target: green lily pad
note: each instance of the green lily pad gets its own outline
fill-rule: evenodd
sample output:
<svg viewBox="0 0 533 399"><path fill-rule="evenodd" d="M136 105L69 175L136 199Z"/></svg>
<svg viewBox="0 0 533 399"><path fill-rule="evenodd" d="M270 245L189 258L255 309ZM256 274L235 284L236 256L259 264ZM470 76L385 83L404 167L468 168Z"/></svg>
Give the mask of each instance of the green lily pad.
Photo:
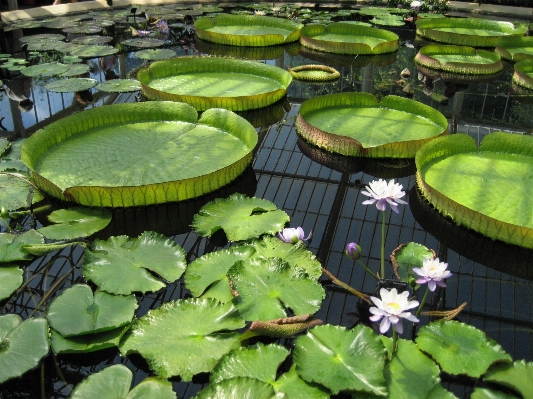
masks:
<svg viewBox="0 0 533 399"><path fill-rule="evenodd" d="M283 346L274 344L266 345L260 343L251 346L238 348L233 350L221 358L210 374L210 383L217 383L223 380L230 379L236 377L246 377L255 378L265 382L272 383L276 380L277 370L281 363L289 356L290 352Z"/></svg>
<svg viewBox="0 0 533 399"><path fill-rule="evenodd" d="M103 106L74 114L48 125L31 136L23 145L22 158L32 173L37 185L52 196L88 206L111 207L124 207L157 204L194 198L215 190L231 182L243 172L251 161L252 153L258 138L256 131L244 118L223 109L209 109L199 118L196 110L187 104L180 103L151 101ZM217 142L216 146L205 146L205 142Z"/></svg>
<svg viewBox="0 0 533 399"><path fill-rule="evenodd" d="M300 43L305 47L318 51L340 54L382 54L397 51L399 46L399 36L392 32L376 28L341 22L336 22L327 25L319 24L307 24L301 31Z"/></svg>
<svg viewBox="0 0 533 399"><path fill-rule="evenodd" d="M495 239L533 249L533 221L532 188L528 181L528 177L533 171L533 137L496 132L486 136L478 149L474 139L465 134L459 134L440 138L423 146L416 154L417 183L422 193L440 212L453 218L456 222Z"/></svg>
<svg viewBox="0 0 533 399"><path fill-rule="evenodd" d="M525 59L518 62L514 66L514 73L512 78L513 82L528 89L533 90L533 59Z"/></svg>
<svg viewBox="0 0 533 399"><path fill-rule="evenodd" d="M68 70L59 76L66 77L78 76L89 72L89 66L85 64L70 64Z"/></svg>
<svg viewBox="0 0 533 399"><path fill-rule="evenodd" d="M533 363L521 360L510 363L494 364L483 377L483 380L494 383L499 384L512 389L520 393L524 399L531 399L533 396Z"/></svg>
<svg viewBox="0 0 533 399"><path fill-rule="evenodd" d="M244 320L259 320L266 321L289 316L285 308L290 308L296 315L309 314L315 313L320 307L325 295L322 285L307 275L303 269L296 267L292 267L287 263L277 258L270 258L266 259L253 259L238 262L228 270L228 277L237 296L234 303Z"/></svg>
<svg viewBox="0 0 533 399"><path fill-rule="evenodd" d="M16 266L10 266L8 267L0 267L0 281L2 282L0 285L0 302L8 298L22 285L23 281L23 270Z"/></svg>
<svg viewBox="0 0 533 399"><path fill-rule="evenodd" d="M488 75L497 73L504 68L499 55L485 50L476 50L475 48L463 46L437 45L426 45L421 48L415 57L415 62L420 65L437 70L453 73L464 74Z"/></svg>
<svg viewBox="0 0 533 399"><path fill-rule="evenodd" d="M169 49L144 49L146 50L141 50L134 53L135 57L147 60L159 60L171 58L176 56L176 51Z"/></svg>
<svg viewBox="0 0 533 399"><path fill-rule="evenodd" d="M288 70L294 78L299 80L316 82L331 81L336 80L340 77L340 73L335 69L331 67L324 65L303 65L297 67L288 69Z"/></svg>
<svg viewBox="0 0 533 399"><path fill-rule="evenodd" d="M10 150L11 146L11 142L9 140L2 138L0 138L0 157L4 157L6 153Z"/></svg>
<svg viewBox="0 0 533 399"><path fill-rule="evenodd" d="M203 206L198 213L194 216L192 224L193 229L201 236L210 236L220 229L223 229L229 241L234 241L245 240L259 236L263 234L274 234L281 231L290 218L284 211L277 209L276 205L267 200L256 198L249 198L242 194L237 193L226 199L216 199Z"/></svg>
<svg viewBox="0 0 533 399"><path fill-rule="evenodd" d="M418 276L411 271L413 267L421 268L423 265L423 260L427 258L436 259L436 253L432 250L419 243L409 242L409 243L400 245L399 247L395 249L391 255L391 261L395 275L401 280L399 281L408 282L410 277Z"/></svg>
<svg viewBox="0 0 533 399"><path fill-rule="evenodd" d="M55 224L38 229L38 232L47 238L58 240L68 240L81 237L87 237L105 228L110 222L112 217L111 212L106 209L94 209L82 207L73 207L75 208L62 209L52 212L48 217L49 221Z"/></svg>
<svg viewBox="0 0 533 399"><path fill-rule="evenodd" d="M386 382L383 374L385 362L385 349L379 337L370 328L360 325L350 330L340 326L325 325L315 327L306 334L298 337L295 342L295 348L293 354L297 372L305 381L321 384L336 394L343 390L360 391L382 396L386 395L387 391Z"/></svg>
<svg viewBox="0 0 533 399"><path fill-rule="evenodd" d="M523 36L519 37L503 37L498 40L495 49L495 53L499 55L506 60L518 62L527 59L533 58L533 37L529 36Z"/></svg>
<svg viewBox="0 0 533 399"><path fill-rule="evenodd" d="M37 51L41 52L52 51L56 51L65 52L73 48L73 44L55 40L48 40L50 41L45 41L29 42L27 49L31 51Z"/></svg>
<svg viewBox="0 0 533 399"><path fill-rule="evenodd" d="M75 25L69 24L69 26L63 28L62 30L64 33L79 34L88 34L90 35L99 33L103 31L103 27L101 24L97 24L89 22L84 22L83 24Z"/></svg>
<svg viewBox="0 0 533 399"><path fill-rule="evenodd" d="M241 111L266 107L280 100L286 95L286 91L292 79L290 73L280 68L254 61L243 60L225 57L192 57L178 57L152 63L149 67L140 69L136 77L141 81L144 94L151 100L168 100L188 103L200 111L212 108L223 108L235 111Z"/></svg>
<svg viewBox="0 0 533 399"><path fill-rule="evenodd" d="M27 43L44 42L52 40L57 41L62 41L66 39L66 36L61 34L40 34L36 35L31 35L22 37L18 39L19 41L23 43Z"/></svg>
<svg viewBox="0 0 533 399"><path fill-rule="evenodd" d="M118 346L122 338L129 328L129 325L102 332L69 337L64 337L52 328L50 330L50 340L53 352L56 354L64 354L89 353Z"/></svg>
<svg viewBox="0 0 533 399"><path fill-rule="evenodd" d="M97 85L98 81L94 79L90 78L70 78L66 79L61 79L53 81L45 85L45 89L54 92L73 92L87 90Z"/></svg>
<svg viewBox="0 0 533 399"><path fill-rule="evenodd" d="M420 36L439 42L457 45L481 47L493 47L498 44L498 39L502 37L523 36L527 30L527 25L517 26L510 22L500 21L489 19L468 17L470 18L424 18L416 21L416 33Z"/></svg>
<svg viewBox="0 0 533 399"><path fill-rule="evenodd" d="M126 236L110 237L107 241L95 240L94 244L85 253L82 272L85 278L95 283L100 289L114 294L127 295L133 292L141 292L156 291L166 286L162 279L172 282L180 278L186 268L185 251L174 241L158 233L152 232L144 232L140 237L132 239ZM157 278L151 271L162 278Z"/></svg>
<svg viewBox="0 0 533 399"><path fill-rule="evenodd" d="M240 334L230 331L244 327L245 323L238 315L236 308L230 303L223 304L213 299L189 299L167 303L156 309L132 323L132 327L121 343L120 348L122 354L138 353L147 361L150 367L157 375L167 378L180 375L183 381L190 381L195 374L211 371L221 357L233 349L240 346Z"/></svg>
<svg viewBox="0 0 533 399"><path fill-rule="evenodd" d="M118 328L131 322L138 302L134 296L118 296L99 291L94 293L89 286L82 284L77 284L65 290L51 302L48 310L47 319L51 327L65 337L77 336L85 334L93 334Z"/></svg>
<svg viewBox="0 0 533 399"><path fill-rule="evenodd" d="M28 208L33 204L37 203L44 198L40 191L34 188L34 186L19 178L10 174L0 173L0 203L7 209L11 211ZM0 166L3 166L8 169L18 166L19 162L10 162L6 161L6 163L0 163ZM29 180L29 176L22 175Z"/></svg>
<svg viewBox="0 0 533 399"><path fill-rule="evenodd" d="M454 375L465 374L476 379L485 373L494 362L511 361L511 357L503 350L501 346L486 336L484 332L468 325L453 320L444 322L434 322L420 328L416 341L419 349L431 355L440 366L443 371Z"/></svg>
<svg viewBox="0 0 533 399"><path fill-rule="evenodd" d="M12 314L0 316L0 383L21 375L38 365L41 359L49 353L48 330L47 320L43 318L31 318L24 321L18 315Z"/></svg>
<svg viewBox="0 0 533 399"><path fill-rule="evenodd" d="M512 394L494 390L488 388L480 387L476 387L476 388L470 397L470 399L518 399L518 397Z"/></svg>
<svg viewBox="0 0 533 399"><path fill-rule="evenodd" d="M85 380L76 386L69 397L69 399L92 399L96 398L103 399L148 399L152 398L163 399L176 399L176 393L172 390L172 386L171 382L159 378L149 377L142 381L130 391L134 374L124 365L118 364L107 367L96 373L92 374Z"/></svg>
<svg viewBox="0 0 533 399"><path fill-rule="evenodd" d="M24 75L32 77L41 76L55 76L63 74L69 70L69 66L64 64L56 63L43 63L45 64L40 64L27 67L22 72Z"/></svg>
<svg viewBox="0 0 533 399"><path fill-rule="evenodd" d="M288 372L283 373L273 385L275 391L280 396L285 395L290 398L313 399L329 399L330 397L329 392L323 387L321 385L308 383L299 376L296 370L296 366L293 364Z"/></svg>
<svg viewBox="0 0 533 399"><path fill-rule="evenodd" d="M389 15L378 15L370 20L371 23L375 25L382 26L404 26L405 22L401 16Z"/></svg>
<svg viewBox="0 0 533 399"><path fill-rule="evenodd" d="M100 82L97 87L97 90L105 92L126 92L141 91L141 84L138 80L134 79L114 79L104 82Z"/></svg>
<svg viewBox="0 0 533 399"><path fill-rule="evenodd" d="M118 49L112 46L100 45L83 45L74 45L70 48L68 50L69 55L74 56L81 58L91 58L102 57L118 53Z"/></svg>
<svg viewBox="0 0 533 399"><path fill-rule="evenodd" d="M166 43L162 40L157 39L153 38L132 38L134 39L129 39L121 41L121 45L133 47L138 48L148 48L159 47L165 44Z"/></svg>
<svg viewBox="0 0 533 399"><path fill-rule="evenodd" d="M100 45L108 43L112 41L114 37L108 36L104 36L97 35L93 36L83 36L74 38L71 42L75 44L92 45Z"/></svg>
<svg viewBox="0 0 533 399"><path fill-rule="evenodd" d="M0 263L8 263L18 261L32 260L33 256L23 251L22 247L27 244L44 244L44 237L35 230L32 229L18 235L7 233L0 233Z"/></svg>
<svg viewBox="0 0 533 399"><path fill-rule="evenodd" d="M298 40L300 36L300 30L304 25L294 21L273 17L249 15L219 14L213 17L205 17L199 18L194 22L196 35L201 39L211 42L222 44L238 46L268 46L293 42Z"/></svg>
<svg viewBox="0 0 533 399"><path fill-rule="evenodd" d="M193 399L228 399L243 398L266 399L275 399L275 392L271 385L265 382L260 381L254 378L244 377L237 377L229 380L224 380L217 384L209 385L198 393Z"/></svg>
<svg viewBox="0 0 533 399"><path fill-rule="evenodd" d="M448 134L448 122L445 116L436 110L416 101L391 95L383 98L379 104L376 97L368 93L340 93L320 96L307 100L301 105L296 124L297 132L307 141L328 151L350 156L389 158L413 158L422 145L438 136Z"/></svg>

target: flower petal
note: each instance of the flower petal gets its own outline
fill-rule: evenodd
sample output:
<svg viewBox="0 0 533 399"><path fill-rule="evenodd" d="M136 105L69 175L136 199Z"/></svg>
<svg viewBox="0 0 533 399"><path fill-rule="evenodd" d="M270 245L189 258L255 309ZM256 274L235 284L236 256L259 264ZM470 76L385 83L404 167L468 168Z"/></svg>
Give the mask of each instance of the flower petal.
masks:
<svg viewBox="0 0 533 399"><path fill-rule="evenodd" d="M380 331L383 335L385 333L389 330L390 326L390 322L388 317L384 317L381 322L380 325Z"/></svg>

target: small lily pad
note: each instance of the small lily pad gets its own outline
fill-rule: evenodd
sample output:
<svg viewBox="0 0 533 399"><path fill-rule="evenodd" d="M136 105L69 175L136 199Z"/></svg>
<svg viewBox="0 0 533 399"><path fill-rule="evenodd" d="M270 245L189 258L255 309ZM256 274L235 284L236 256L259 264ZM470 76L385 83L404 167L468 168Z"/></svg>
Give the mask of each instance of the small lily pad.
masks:
<svg viewBox="0 0 533 399"><path fill-rule="evenodd" d="M44 237L35 230L31 229L19 235L7 233L0 233L0 263L8 263L18 261L32 260L33 256L23 251L22 247L27 244L44 244Z"/></svg>
<svg viewBox="0 0 533 399"><path fill-rule="evenodd" d="M275 234L283 229L285 225L290 219L288 215L284 211L277 209L276 205L267 200L256 198L250 198L242 194L235 194L226 199L216 199L203 206L193 219L192 226L199 235L204 236L210 236L220 229L223 229L229 241L239 241L257 237L263 234Z"/></svg>
<svg viewBox="0 0 533 399"><path fill-rule="evenodd" d="M132 39L128 39L121 42L122 45L140 48L148 48L159 47L165 44L163 40L147 38L136 38Z"/></svg>
<svg viewBox="0 0 533 399"><path fill-rule="evenodd" d="M91 334L111 330L125 325L131 322L138 302L134 296L118 296L99 291L94 293L88 285L82 284L77 284L65 290L51 302L47 316L50 326L65 337L77 336L85 334Z"/></svg>
<svg viewBox="0 0 533 399"><path fill-rule="evenodd" d="M108 43L113 40L113 38L109 36L98 36L94 35L96 36L83 36L75 38L71 41L71 42L75 44L92 45L100 45Z"/></svg>
<svg viewBox="0 0 533 399"><path fill-rule="evenodd" d="M411 271L413 267L421 268L423 265L424 258L429 258L433 259L436 258L436 253L430 249L421 244L413 242L408 242L410 243L400 245L399 247L395 249L391 255L391 261L395 275L403 282L408 282L410 276L415 278L416 274Z"/></svg>
<svg viewBox="0 0 533 399"><path fill-rule="evenodd" d="M0 267L0 302L8 298L22 285L23 281L23 270L16 266L12 266L8 267Z"/></svg>
<svg viewBox="0 0 533 399"><path fill-rule="evenodd" d="M24 321L18 315L12 314L0 316L0 384L15 377L19 377L27 371L37 366L42 358L49 353L48 328L46 319L42 318L31 318Z"/></svg>
<svg viewBox="0 0 533 399"><path fill-rule="evenodd" d="M172 383L162 379L150 377L141 382L130 391L133 378L133 374L125 365L117 364L108 367L98 372L91 375L75 387L68 399L147 399L151 398L164 399L176 399L176 395L172 389Z"/></svg>
<svg viewBox="0 0 533 399"><path fill-rule="evenodd" d="M169 49L144 49L146 50L141 50L134 53L137 58L148 60L160 60L170 58L176 56L176 51Z"/></svg>
<svg viewBox="0 0 533 399"><path fill-rule="evenodd" d="M111 237L106 241L96 240L91 248L86 250L83 262L82 272L85 277L95 283L102 290L119 295L127 295L133 292L141 292L156 291L166 286L162 279L172 282L180 278L186 268L185 251L172 240L167 238L161 234L147 231L137 238L132 239L126 236ZM150 271L154 272L162 278L157 278Z"/></svg>
<svg viewBox="0 0 533 399"><path fill-rule="evenodd" d="M76 207L72 208L56 210L47 217L49 221L55 224L37 229L46 238L58 240L68 240L81 237L87 237L105 228L110 222L112 217L111 212L104 208L99 208Z"/></svg>
<svg viewBox="0 0 533 399"><path fill-rule="evenodd" d="M87 90L97 85L98 81L94 79L90 78L70 78L66 79L62 79L56 80L45 85L45 89L54 92L73 92Z"/></svg>
<svg viewBox="0 0 533 399"><path fill-rule="evenodd" d="M105 92L126 92L141 91L141 84L138 80L132 79L114 79L104 82L102 82L97 85L97 90Z"/></svg>

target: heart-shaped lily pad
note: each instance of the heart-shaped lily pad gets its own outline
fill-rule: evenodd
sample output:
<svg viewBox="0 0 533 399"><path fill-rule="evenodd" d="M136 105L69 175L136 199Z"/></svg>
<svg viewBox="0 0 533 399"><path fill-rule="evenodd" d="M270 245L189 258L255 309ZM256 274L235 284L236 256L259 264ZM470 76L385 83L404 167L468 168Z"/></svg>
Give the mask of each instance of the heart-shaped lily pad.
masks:
<svg viewBox="0 0 533 399"><path fill-rule="evenodd" d="M48 327L46 319L42 318L31 318L24 321L18 315L12 314L0 316L0 384L12 378L20 376L27 371L37 366L42 358L49 352Z"/></svg>
<svg viewBox="0 0 533 399"><path fill-rule="evenodd" d="M256 198L250 198L242 194L235 194L226 199L216 199L203 206L193 219L192 226L199 235L204 236L210 236L220 229L223 229L229 241L239 241L257 237L263 234L274 234L282 230L284 226L290 219L288 215L283 211L278 209L276 205L267 200Z"/></svg>
<svg viewBox="0 0 533 399"><path fill-rule="evenodd" d="M50 303L47 316L50 326L63 336L68 337L101 332L114 329L130 323L137 307L137 302L135 296L118 296L99 291L94 293L88 285L82 284L76 284L64 291Z"/></svg>
<svg viewBox="0 0 533 399"><path fill-rule="evenodd" d="M126 236L111 237L106 241L96 240L91 248L86 250L83 262L83 276L98 285L101 290L116 294L127 295L133 292L141 292L156 291L166 286L162 279L172 282L180 278L186 268L185 252L177 243L161 234L147 231L137 238L130 238ZM156 273L160 279L150 272Z"/></svg>
<svg viewBox="0 0 533 399"><path fill-rule="evenodd" d="M56 80L45 85L45 89L54 92L73 92L87 90L97 85L98 81L94 79L90 78L70 78L66 79L62 79Z"/></svg>
<svg viewBox="0 0 533 399"><path fill-rule="evenodd" d="M67 240L82 237L87 237L105 228L110 222L112 217L111 212L104 208L98 208L74 207L75 208L62 209L54 211L48 216L48 220L53 224L37 230L46 238L58 240Z"/></svg>

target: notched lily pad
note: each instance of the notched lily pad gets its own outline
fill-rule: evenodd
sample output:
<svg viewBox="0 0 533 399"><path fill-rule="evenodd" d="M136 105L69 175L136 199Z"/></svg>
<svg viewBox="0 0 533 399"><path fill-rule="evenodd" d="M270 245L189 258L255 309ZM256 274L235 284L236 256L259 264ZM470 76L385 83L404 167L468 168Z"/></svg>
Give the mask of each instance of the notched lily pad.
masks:
<svg viewBox="0 0 533 399"><path fill-rule="evenodd" d="M38 232L49 239L62 240L68 240L81 237L87 237L105 228L110 222L112 217L111 212L103 208L97 208L75 207L71 208L57 210L48 215L48 220L54 224L38 229Z"/></svg>
<svg viewBox="0 0 533 399"><path fill-rule="evenodd" d="M239 241L257 237L263 234L275 234L283 229L284 225L290 220L289 216L283 211L278 209L275 204L267 200L256 198L250 198L242 194L237 193L226 199L216 199L203 206L193 219L192 226L199 235L204 236L210 236L220 229L223 229L229 241Z"/></svg>
<svg viewBox="0 0 533 399"><path fill-rule="evenodd" d="M394 273L400 281L407 282L409 281L409 277L415 277L416 273L411 272L413 267L422 268L424 258L436 259L436 254L434 250L428 248L421 244L413 242L410 242L406 244L402 244L393 251L390 257Z"/></svg>
<svg viewBox="0 0 533 399"><path fill-rule="evenodd" d="M90 78L70 78L66 79L62 79L56 80L45 85L45 89L54 92L73 92L87 90L97 85L98 81L94 79Z"/></svg>
<svg viewBox="0 0 533 399"><path fill-rule="evenodd" d="M161 234L153 232L144 232L139 238L131 238L124 236L111 237L106 241L96 240L91 248L87 249L84 256L82 274L89 280L93 282L102 290L116 294L127 295L133 292L143 292L156 291L166 286L165 281L172 282L180 278L186 268L185 251L174 241L167 238Z"/></svg>

